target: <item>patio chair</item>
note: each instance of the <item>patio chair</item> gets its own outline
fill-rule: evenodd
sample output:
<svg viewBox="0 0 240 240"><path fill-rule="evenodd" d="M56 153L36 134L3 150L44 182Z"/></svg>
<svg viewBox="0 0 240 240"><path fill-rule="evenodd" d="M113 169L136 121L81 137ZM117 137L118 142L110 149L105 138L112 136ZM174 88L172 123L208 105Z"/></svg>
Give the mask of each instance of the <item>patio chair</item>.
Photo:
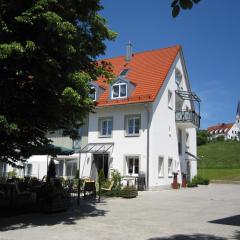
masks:
<svg viewBox="0 0 240 240"><path fill-rule="evenodd" d="M111 181L111 182L108 188L101 187L101 190L106 191L111 191L114 185L114 181Z"/></svg>
<svg viewBox="0 0 240 240"><path fill-rule="evenodd" d="M92 196L96 197L96 188L95 183L94 181L88 182L89 181L85 182L84 187L84 191L83 189L84 195L84 200L87 195L85 194L88 193L88 195L94 195Z"/></svg>

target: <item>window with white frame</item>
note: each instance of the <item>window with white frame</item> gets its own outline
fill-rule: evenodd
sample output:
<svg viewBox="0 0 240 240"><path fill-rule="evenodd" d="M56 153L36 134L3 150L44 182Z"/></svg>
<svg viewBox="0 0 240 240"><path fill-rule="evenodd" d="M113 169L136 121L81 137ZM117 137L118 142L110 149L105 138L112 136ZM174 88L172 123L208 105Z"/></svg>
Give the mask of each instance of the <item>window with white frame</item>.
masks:
<svg viewBox="0 0 240 240"><path fill-rule="evenodd" d="M164 157L163 156L159 156L158 163L158 177L164 177Z"/></svg>
<svg viewBox="0 0 240 240"><path fill-rule="evenodd" d="M67 160L66 163L66 176L72 178L76 176L77 170L77 160Z"/></svg>
<svg viewBox="0 0 240 240"><path fill-rule="evenodd" d="M175 81L178 88L181 88L182 79L182 75L179 69L176 69L175 72Z"/></svg>
<svg viewBox="0 0 240 240"><path fill-rule="evenodd" d="M139 173L139 157L137 156L128 156L127 158L126 156L127 170L127 175L138 175Z"/></svg>
<svg viewBox="0 0 240 240"><path fill-rule="evenodd" d="M26 164L25 167L25 175L27 176L31 176L32 174L32 164Z"/></svg>
<svg viewBox="0 0 240 240"><path fill-rule="evenodd" d="M120 98L124 98L127 97L127 83L123 82L119 82L115 83L112 87L111 96L112 99Z"/></svg>
<svg viewBox="0 0 240 240"><path fill-rule="evenodd" d="M168 90L168 107L171 109L173 109L173 96L172 91Z"/></svg>
<svg viewBox="0 0 240 240"><path fill-rule="evenodd" d="M112 136L113 124L113 118L100 118L99 121L99 136L102 137L110 137Z"/></svg>
<svg viewBox="0 0 240 240"><path fill-rule="evenodd" d="M138 136L140 135L140 131L141 117L140 115L134 115L130 116L126 116L125 119L125 126L126 136Z"/></svg>
<svg viewBox="0 0 240 240"><path fill-rule="evenodd" d="M89 97L94 101L98 100L97 99L97 92L95 87L93 86L91 86L90 89Z"/></svg>
<svg viewBox="0 0 240 240"><path fill-rule="evenodd" d="M173 159L172 158L168 158L168 176L171 177L173 176Z"/></svg>

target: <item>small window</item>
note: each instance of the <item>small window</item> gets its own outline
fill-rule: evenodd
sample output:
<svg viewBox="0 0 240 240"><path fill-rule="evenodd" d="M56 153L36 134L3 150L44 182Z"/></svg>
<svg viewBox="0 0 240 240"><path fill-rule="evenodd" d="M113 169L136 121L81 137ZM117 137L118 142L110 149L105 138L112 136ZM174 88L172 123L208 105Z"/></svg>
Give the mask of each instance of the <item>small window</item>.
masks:
<svg viewBox="0 0 240 240"><path fill-rule="evenodd" d="M94 101L98 100L97 99L96 92L96 88L92 86L91 85L90 90L89 97Z"/></svg>
<svg viewBox="0 0 240 240"><path fill-rule="evenodd" d="M164 177L164 158L163 157L159 157L158 162L158 176L160 177Z"/></svg>
<svg viewBox="0 0 240 240"><path fill-rule="evenodd" d="M139 157L135 157L137 156L133 157L128 157L126 158L127 164L127 174L130 175L138 175L139 173Z"/></svg>
<svg viewBox="0 0 240 240"><path fill-rule="evenodd" d="M168 107L171 109L173 109L173 100L172 97L173 99L172 93L169 89L168 94Z"/></svg>
<svg viewBox="0 0 240 240"><path fill-rule="evenodd" d="M25 167L25 175L28 176L32 176L32 164L26 164Z"/></svg>
<svg viewBox="0 0 240 240"><path fill-rule="evenodd" d="M125 122L126 120L126 125L125 129L127 137L128 136L139 136L140 134L140 117L139 115L137 116L127 116Z"/></svg>
<svg viewBox="0 0 240 240"><path fill-rule="evenodd" d="M189 134L190 133L186 132L186 148L189 148Z"/></svg>
<svg viewBox="0 0 240 240"><path fill-rule="evenodd" d="M113 123L113 119L111 118L103 118L105 119L100 119L99 122L99 129L100 137L111 137L112 135Z"/></svg>
<svg viewBox="0 0 240 240"><path fill-rule="evenodd" d="M122 82L118 83L117 83L112 86L112 99L119 98L123 98L127 96L127 84Z"/></svg>
<svg viewBox="0 0 240 240"><path fill-rule="evenodd" d="M129 70L130 69L124 69L120 74L120 76L126 76Z"/></svg>
<svg viewBox="0 0 240 240"><path fill-rule="evenodd" d="M171 177L173 176L173 160L174 159L170 158L168 160L168 176Z"/></svg>
<svg viewBox="0 0 240 240"><path fill-rule="evenodd" d="M182 87L181 86L182 79L182 75L180 71L181 70L176 69L175 72L175 81L178 88Z"/></svg>
<svg viewBox="0 0 240 240"><path fill-rule="evenodd" d="M182 130L180 129L178 129L178 152L181 156L182 152Z"/></svg>

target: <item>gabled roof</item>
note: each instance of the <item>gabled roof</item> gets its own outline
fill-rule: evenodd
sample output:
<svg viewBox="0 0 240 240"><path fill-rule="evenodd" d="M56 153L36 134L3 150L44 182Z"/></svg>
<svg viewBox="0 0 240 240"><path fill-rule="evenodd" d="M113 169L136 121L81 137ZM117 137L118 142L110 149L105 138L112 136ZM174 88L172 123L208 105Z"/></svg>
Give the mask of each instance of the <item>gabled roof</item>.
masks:
<svg viewBox="0 0 240 240"><path fill-rule="evenodd" d="M126 68L130 69L126 76L127 80L136 85L134 90L129 97L122 99L115 99L113 100L109 99L110 93L110 84L106 83L103 78L99 78L96 82L101 86L102 86L106 89L102 95L99 98L97 102L97 106L108 106L122 104L137 103L150 102L154 101L163 84L172 65L175 59L181 48L179 45L172 47L148 51L137 53L134 54L130 62L125 62L125 56L121 56L104 60L110 62L113 66L113 73L117 76Z"/></svg>
<svg viewBox="0 0 240 240"><path fill-rule="evenodd" d="M215 131L214 132L215 134L217 130L218 133L221 129L222 131L220 132L227 132L231 129L234 124L235 123L224 123L217 125L208 127L207 130L209 132Z"/></svg>

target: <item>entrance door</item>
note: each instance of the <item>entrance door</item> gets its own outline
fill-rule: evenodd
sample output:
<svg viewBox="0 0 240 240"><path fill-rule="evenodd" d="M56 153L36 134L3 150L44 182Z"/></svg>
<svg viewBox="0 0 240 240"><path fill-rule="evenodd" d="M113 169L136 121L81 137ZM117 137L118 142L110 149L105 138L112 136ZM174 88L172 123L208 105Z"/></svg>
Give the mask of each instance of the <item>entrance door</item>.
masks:
<svg viewBox="0 0 240 240"><path fill-rule="evenodd" d="M94 154L93 159L94 157L94 164L96 168L97 173L97 177L99 172L102 168L103 169L104 175L107 180L108 176L109 168L108 154Z"/></svg>

